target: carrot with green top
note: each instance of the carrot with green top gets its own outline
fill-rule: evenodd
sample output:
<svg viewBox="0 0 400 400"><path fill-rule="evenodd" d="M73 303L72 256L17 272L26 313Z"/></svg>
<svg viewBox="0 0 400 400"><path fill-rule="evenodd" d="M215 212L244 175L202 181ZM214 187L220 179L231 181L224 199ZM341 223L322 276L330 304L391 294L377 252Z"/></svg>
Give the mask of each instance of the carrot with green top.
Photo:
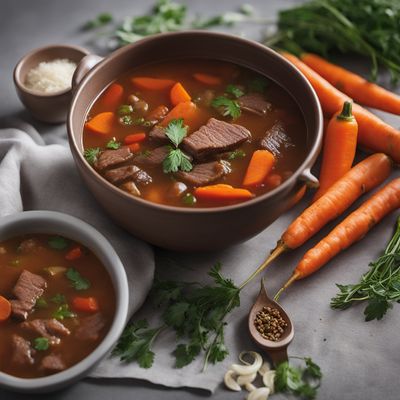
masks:
<svg viewBox="0 0 400 400"><path fill-rule="evenodd" d="M239 188L235 188L230 185L224 184L216 184L207 186L199 187L194 190L194 194L196 198L202 200L220 202L224 202L236 200L245 200L253 198L255 196L251 192L245 189Z"/></svg>
<svg viewBox="0 0 400 400"><path fill-rule="evenodd" d="M354 160L357 144L357 136L358 126L356 121L352 114L352 103L346 101L341 112L335 114L330 121L325 132L322 161L319 180L320 186L314 197L314 201L321 197L325 193L329 187L350 170Z"/></svg>
<svg viewBox="0 0 400 400"><path fill-rule="evenodd" d="M112 112L103 112L98 114L91 119L87 123L86 121L85 127L92 132L98 134L102 135L106 135L111 134L114 126L115 118L115 114Z"/></svg>
<svg viewBox="0 0 400 400"><path fill-rule="evenodd" d="M0 295L0 322L4 322L5 321L10 317L11 313L11 303L4 297Z"/></svg>
<svg viewBox="0 0 400 400"><path fill-rule="evenodd" d="M274 299L278 299L282 292L287 288L295 281L306 277L317 271L339 253L364 237L370 230L374 226L379 222L387 215L400 207L400 178L396 178L373 195L355 211L348 216L339 224L323 239L315 246L306 253L295 269L291 277L277 293Z"/></svg>
<svg viewBox="0 0 400 400"><path fill-rule="evenodd" d="M364 78L337 65L331 63L317 55L309 53L305 53L301 55L301 60L325 79L332 85L351 97L356 101L361 104L395 114L400 115L400 96L364 79Z"/></svg>
<svg viewBox="0 0 400 400"><path fill-rule="evenodd" d="M122 101L123 97L124 90L122 86L121 85L116 83L112 83L104 92L100 98L99 103L103 109L107 109L109 111L114 111Z"/></svg>
<svg viewBox="0 0 400 400"><path fill-rule="evenodd" d="M358 123L358 144L362 147L375 152L382 152L390 155L396 163L400 163L400 131L391 126L383 121L375 115L357 104L354 104L352 112ZM340 110L345 101L351 101L351 98L338 90L316 72L295 56L285 52L280 53L303 73L315 90L321 103L322 108L325 113L330 116Z"/></svg>
<svg viewBox="0 0 400 400"><path fill-rule="evenodd" d="M249 187L261 185L265 180L267 176L271 171L275 163L275 158L273 154L267 150L256 150L253 154L247 169L243 182L243 186Z"/></svg>
<svg viewBox="0 0 400 400"><path fill-rule="evenodd" d="M178 82L171 88L170 95L171 103L175 106L179 104L179 103L191 101L191 97L183 86L180 82Z"/></svg>
<svg viewBox="0 0 400 400"><path fill-rule="evenodd" d="M149 90L157 90L155 91L165 90L171 88L175 83L175 81L169 79L165 79L146 77L135 77L131 79L131 81L134 85L140 89Z"/></svg>

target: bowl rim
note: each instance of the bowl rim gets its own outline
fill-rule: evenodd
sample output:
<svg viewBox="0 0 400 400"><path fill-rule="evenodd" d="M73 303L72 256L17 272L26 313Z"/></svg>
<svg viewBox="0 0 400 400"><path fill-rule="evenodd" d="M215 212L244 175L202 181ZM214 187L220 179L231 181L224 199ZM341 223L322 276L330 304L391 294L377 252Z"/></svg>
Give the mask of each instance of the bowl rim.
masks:
<svg viewBox="0 0 400 400"><path fill-rule="evenodd" d="M123 265L117 253L109 242L97 229L85 222L68 214L52 211L25 211L12 215L1 217L0 240L5 231L15 229L22 235L27 233L23 228L29 226L28 233L34 233L55 233L51 228L40 228L47 223L55 227L59 226L71 231L76 236L69 238L79 242L83 239L90 241L92 245L104 250L101 256L97 254L95 250L91 249L105 266L113 282L116 298L116 308L113 321L106 335L96 348L90 354L80 361L67 369L58 373L38 378L20 378L0 371L0 387L21 392L35 391L40 392L56 390L67 384L83 377L99 362L106 356L117 341L121 334L127 321L128 313L129 292L127 276ZM14 233L7 237L15 237L19 233ZM110 274L113 269L115 280Z"/></svg>
<svg viewBox="0 0 400 400"><path fill-rule="evenodd" d="M59 97L72 92L72 84L69 88L52 93L43 93L39 91L27 88L22 81L21 72L22 66L26 63L28 59L37 54L47 50L54 49L67 49L74 50L82 54L82 58L90 54L89 50L77 45L57 44L53 44L51 45L43 46L32 50L19 59L13 71L13 79L15 84L19 90L28 94L35 96L39 98L54 98Z"/></svg>
<svg viewBox="0 0 400 400"><path fill-rule="evenodd" d="M323 115L321 105L316 93L310 83L297 67L296 67L274 50L258 42L221 32L216 32L197 30L188 30L186 31L162 33L146 37L134 43L122 47L105 57L91 69L88 72L83 78L76 89L69 110L67 120L67 128L70 146L74 151L72 152L74 157L78 157L78 160L98 184L106 187L117 196L121 196L130 202L138 203L147 208L167 211L171 213L198 214L208 214L229 212L243 208L249 207L272 197L281 192L283 192L296 181L298 181L300 176L315 162L322 144L323 130ZM181 207L155 203L138 197L132 196L110 183L90 166L79 149L73 133L73 118L78 98L83 91L86 84L95 74L112 60L138 46L144 45L148 42L170 37L171 38L183 36L194 35L206 37L217 37L228 40L240 42L247 46L250 46L262 52L267 52L271 56L276 58L288 68L301 81L308 92L313 104L311 104L315 109L317 121L317 131L316 138L304 160L287 180L276 188L268 192L245 201L231 205L215 207ZM80 133L82 139L83 132Z"/></svg>

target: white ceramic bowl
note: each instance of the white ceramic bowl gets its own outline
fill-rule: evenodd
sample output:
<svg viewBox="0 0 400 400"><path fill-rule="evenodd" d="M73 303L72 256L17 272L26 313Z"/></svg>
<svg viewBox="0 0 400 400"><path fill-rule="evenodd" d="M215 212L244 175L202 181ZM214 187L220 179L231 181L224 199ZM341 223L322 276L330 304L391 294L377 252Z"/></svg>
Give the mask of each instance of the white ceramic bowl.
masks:
<svg viewBox="0 0 400 400"><path fill-rule="evenodd" d="M49 211L27 211L0 219L0 241L25 234L35 233L52 234L57 234L76 241L90 249L99 259L107 270L113 283L116 297L116 309L113 322L105 338L91 354L78 363L64 371L46 377L29 379L16 377L0 372L0 386L11 390L30 393L54 391L73 383L87 375L91 369L107 355L114 346L122 332L127 320L128 310L128 298L129 294L127 278L123 265L117 254L106 238L90 225L74 217L61 213Z"/></svg>

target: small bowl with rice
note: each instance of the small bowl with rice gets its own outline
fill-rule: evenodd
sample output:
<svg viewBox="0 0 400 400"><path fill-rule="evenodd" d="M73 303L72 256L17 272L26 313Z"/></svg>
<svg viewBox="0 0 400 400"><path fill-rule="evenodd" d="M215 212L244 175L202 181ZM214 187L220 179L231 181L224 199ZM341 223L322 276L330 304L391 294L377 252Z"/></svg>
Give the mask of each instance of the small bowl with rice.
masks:
<svg viewBox="0 0 400 400"><path fill-rule="evenodd" d="M14 82L18 96L23 104L32 114L37 119L43 122L52 123L58 123L65 122L72 97L72 77L78 64L82 58L88 55L88 51L82 47L69 45L52 45L33 50L22 58L17 64L14 70Z"/></svg>

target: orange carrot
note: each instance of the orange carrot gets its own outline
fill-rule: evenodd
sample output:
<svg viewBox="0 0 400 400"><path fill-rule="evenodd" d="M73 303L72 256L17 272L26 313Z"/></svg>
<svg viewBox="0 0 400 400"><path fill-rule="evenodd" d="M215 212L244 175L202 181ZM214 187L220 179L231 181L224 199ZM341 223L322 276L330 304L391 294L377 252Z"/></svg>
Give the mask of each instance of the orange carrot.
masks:
<svg viewBox="0 0 400 400"><path fill-rule="evenodd" d="M339 224L323 239L315 246L306 253L295 269L291 277L277 293L276 298L289 286L295 281L307 277L318 270L340 252L361 239L368 233L371 228L379 222L387 215L400 207L400 178L396 178L373 195L355 211L349 215Z"/></svg>
<svg viewBox="0 0 400 400"><path fill-rule="evenodd" d="M384 181L389 175L391 171L391 159L382 153L378 153L370 156L356 165L326 191L324 195L307 208L303 213L292 222L282 236L281 241L284 247L291 249L295 249L303 244L329 222L340 215L356 200L364 193L369 191Z"/></svg>
<svg viewBox="0 0 400 400"><path fill-rule="evenodd" d="M78 259L82 256L82 251L80 247L78 246L77 246L73 248L65 255L65 259L71 261Z"/></svg>
<svg viewBox="0 0 400 400"><path fill-rule="evenodd" d="M193 76L196 80L202 83L209 85L214 86L222 84L222 82L221 78L218 77L213 75L202 73L194 73Z"/></svg>
<svg viewBox="0 0 400 400"><path fill-rule="evenodd" d="M327 190L327 189L347 172L349 171L353 163L356 151L357 141L357 134L358 126L356 121L351 112L352 106L351 102L345 102L342 111L333 116L329 123L325 133L322 162L319 180L320 186L314 197L313 202L321 197Z"/></svg>
<svg viewBox="0 0 400 400"><path fill-rule="evenodd" d="M165 90L171 88L175 83L175 81L168 79L162 79L147 77L135 77L131 79L132 83L137 87L141 89L150 90Z"/></svg>
<svg viewBox="0 0 400 400"><path fill-rule="evenodd" d="M331 63L320 57L314 54L306 53L301 55L301 60L339 90L350 96L359 103L388 112L400 115L400 96L364 79L364 78L341 67Z"/></svg>
<svg viewBox="0 0 400 400"><path fill-rule="evenodd" d="M0 295L0 322L4 322L5 321L10 317L11 313L11 303L4 297Z"/></svg>
<svg viewBox="0 0 400 400"><path fill-rule="evenodd" d="M275 158L273 154L267 150L256 150L253 154L247 169L243 182L243 186L258 186L262 184L272 169L275 162Z"/></svg>
<svg viewBox="0 0 400 400"><path fill-rule="evenodd" d="M172 88L170 94L171 103L175 106L178 104L182 102L186 102L191 101L191 97L180 82L177 82Z"/></svg>
<svg viewBox="0 0 400 400"><path fill-rule="evenodd" d="M113 112L103 112L98 114L91 119L87 123L86 121L85 127L91 131L91 132L103 135L109 135L112 131L115 119L115 116Z"/></svg>
<svg viewBox="0 0 400 400"><path fill-rule="evenodd" d="M113 83L106 89L100 98L99 103L101 106L101 108L105 109L108 111L114 111L118 105L122 102L124 90L122 86L116 83Z"/></svg>
<svg viewBox="0 0 400 400"><path fill-rule="evenodd" d="M353 104L353 114L357 121L358 125L358 144L367 149L377 152L383 152L391 156L396 163L400 163L400 131L394 128L367 110L357 104ZM351 99L333 86L327 81L296 57L283 51L281 54L300 70L310 82L317 94L324 112L330 116L339 111L345 101L351 101Z"/></svg>
<svg viewBox="0 0 400 400"><path fill-rule="evenodd" d="M230 185L224 184L216 184L207 186L199 187L194 190L194 194L197 199L205 200L210 201L223 201L244 200L249 199L255 197L249 190L239 188L235 188Z"/></svg>
<svg viewBox="0 0 400 400"><path fill-rule="evenodd" d="M178 104L168 113L164 119L161 124L161 125L166 127L171 120L176 119L183 118L185 125L191 126L191 125L195 124L198 118L198 108L193 102L189 101L190 102L183 102Z"/></svg>
<svg viewBox="0 0 400 400"><path fill-rule="evenodd" d="M282 181L282 179L281 175L277 174L271 174L267 176L265 180L265 184L268 189L271 190L281 185Z"/></svg>
<svg viewBox="0 0 400 400"><path fill-rule="evenodd" d="M126 146L132 151L130 152L133 152L134 153L139 151L140 149L140 144L138 143L133 143Z"/></svg>
<svg viewBox="0 0 400 400"><path fill-rule="evenodd" d="M93 297L74 297L72 301L73 308L77 311L88 312L96 312L100 309L99 308L97 300Z"/></svg>
<svg viewBox="0 0 400 400"><path fill-rule="evenodd" d="M131 144L141 142L145 140L146 139L146 135L144 132L140 132L140 133L131 134L126 136L124 139L125 144Z"/></svg>

